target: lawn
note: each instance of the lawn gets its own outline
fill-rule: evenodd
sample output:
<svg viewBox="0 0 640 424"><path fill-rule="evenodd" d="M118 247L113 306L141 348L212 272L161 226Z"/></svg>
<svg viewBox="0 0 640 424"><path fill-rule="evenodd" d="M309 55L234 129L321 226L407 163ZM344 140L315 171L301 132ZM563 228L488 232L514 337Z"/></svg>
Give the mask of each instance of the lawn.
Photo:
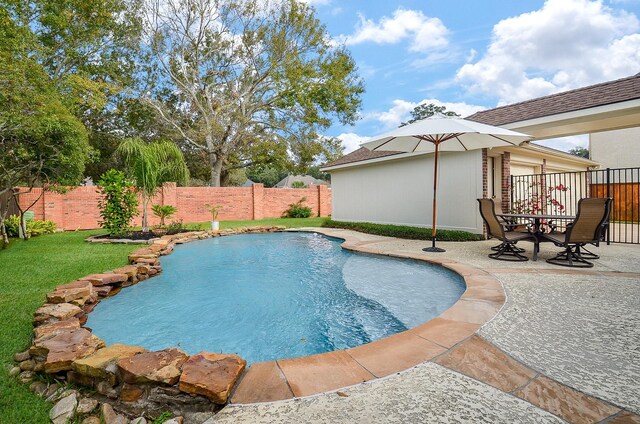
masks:
<svg viewBox="0 0 640 424"><path fill-rule="evenodd" d="M88 274L109 270L126 264L128 253L140 246L92 244L83 241L89 235L101 233L101 231L78 231L61 233L32 238L28 241L12 240L10 247L0 251L0 323L2 331L0 331L0 423L49 423L48 415L51 405L29 392L28 388L8 376L9 369L14 365L13 358L14 353L24 350L29 346L32 329L33 312L44 302L46 293L55 287ZM321 226L327 218L289 219L278 218L255 221L221 221L221 228L262 225L280 225L288 227ZM200 227L206 228L207 222Z"/></svg>

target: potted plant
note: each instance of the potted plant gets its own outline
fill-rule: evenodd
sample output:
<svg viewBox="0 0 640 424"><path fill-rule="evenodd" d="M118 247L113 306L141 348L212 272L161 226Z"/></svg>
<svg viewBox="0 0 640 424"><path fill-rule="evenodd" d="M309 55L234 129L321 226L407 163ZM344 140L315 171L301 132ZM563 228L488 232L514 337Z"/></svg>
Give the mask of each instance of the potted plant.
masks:
<svg viewBox="0 0 640 424"><path fill-rule="evenodd" d="M222 206L212 205L206 205L209 209L210 213L212 214L211 229L214 230L219 230L219 223L218 218L219 210L222 209Z"/></svg>

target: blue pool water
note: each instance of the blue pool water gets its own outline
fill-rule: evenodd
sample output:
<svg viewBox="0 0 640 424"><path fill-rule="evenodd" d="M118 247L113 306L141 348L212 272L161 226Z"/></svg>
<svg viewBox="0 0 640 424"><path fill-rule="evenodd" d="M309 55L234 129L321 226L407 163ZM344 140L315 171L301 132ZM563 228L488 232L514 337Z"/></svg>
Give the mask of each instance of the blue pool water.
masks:
<svg viewBox="0 0 640 424"><path fill-rule="evenodd" d="M236 353L251 363L255 362L301 356L358 346L408 329L431 319L449 308L463 293L465 285L460 276L444 268L414 261L353 253L340 248L341 241L310 233L272 233L243 235L209 239L178 246L172 254L162 258L163 274L123 290L120 294L102 301L89 316L87 326L108 343L139 345L153 351L176 345L192 355L201 351Z"/></svg>

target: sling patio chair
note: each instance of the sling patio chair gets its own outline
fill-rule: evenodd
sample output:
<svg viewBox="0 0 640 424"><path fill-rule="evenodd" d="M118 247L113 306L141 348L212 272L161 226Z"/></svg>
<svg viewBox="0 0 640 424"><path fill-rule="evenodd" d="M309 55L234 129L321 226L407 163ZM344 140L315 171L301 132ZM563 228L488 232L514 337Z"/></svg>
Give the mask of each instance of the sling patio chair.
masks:
<svg viewBox="0 0 640 424"><path fill-rule="evenodd" d="M492 198L494 204L495 212L498 220L504 227L508 232L512 231L524 233L529 232L528 224L519 223L513 218L508 218L500 216L504 213L502 207L502 199L495 197ZM495 251L499 251L502 245L502 244L495 246L491 247L491 250ZM514 250L520 253L525 252L525 249L514 246Z"/></svg>
<svg viewBox="0 0 640 424"><path fill-rule="evenodd" d="M584 268L592 268L593 264L585 259L597 259L600 257L590 252L587 253L583 252L585 244L592 244L598 247L606 230L613 198L583 198L578 203L578 211L575 220L567 226L565 233L555 233L545 234L544 238L553 242L557 246L565 248L554 257L546 260L549 263L562 266Z"/></svg>
<svg viewBox="0 0 640 424"><path fill-rule="evenodd" d="M527 257L523 255L521 249L514 245L521 240L535 238L535 236L527 232L515 231L510 231L506 230L507 224L499 220L496 214L495 205L492 199L477 199L479 203L480 213L486 226L489 238L494 238L499 239L502 243L495 247L496 252L488 255L492 259L507 261L528 261Z"/></svg>

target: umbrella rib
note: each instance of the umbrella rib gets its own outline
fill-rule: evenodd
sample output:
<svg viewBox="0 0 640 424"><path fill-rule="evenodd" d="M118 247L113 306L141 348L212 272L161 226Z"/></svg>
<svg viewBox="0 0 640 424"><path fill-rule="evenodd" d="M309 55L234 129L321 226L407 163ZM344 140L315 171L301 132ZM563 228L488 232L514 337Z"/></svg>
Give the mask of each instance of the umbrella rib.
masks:
<svg viewBox="0 0 640 424"><path fill-rule="evenodd" d="M393 137L391 138L378 146L371 150L377 150L381 147L392 141L396 139L398 137Z"/></svg>
<svg viewBox="0 0 640 424"><path fill-rule="evenodd" d="M459 136L454 137L456 138L456 139L464 149L466 151L470 150L468 149L467 149L463 142L460 140Z"/></svg>
<svg viewBox="0 0 640 424"><path fill-rule="evenodd" d="M510 144L514 146L518 146L519 145L518 143L514 143L497 136L492 134L486 134L489 135L491 137L495 138L506 143Z"/></svg>

